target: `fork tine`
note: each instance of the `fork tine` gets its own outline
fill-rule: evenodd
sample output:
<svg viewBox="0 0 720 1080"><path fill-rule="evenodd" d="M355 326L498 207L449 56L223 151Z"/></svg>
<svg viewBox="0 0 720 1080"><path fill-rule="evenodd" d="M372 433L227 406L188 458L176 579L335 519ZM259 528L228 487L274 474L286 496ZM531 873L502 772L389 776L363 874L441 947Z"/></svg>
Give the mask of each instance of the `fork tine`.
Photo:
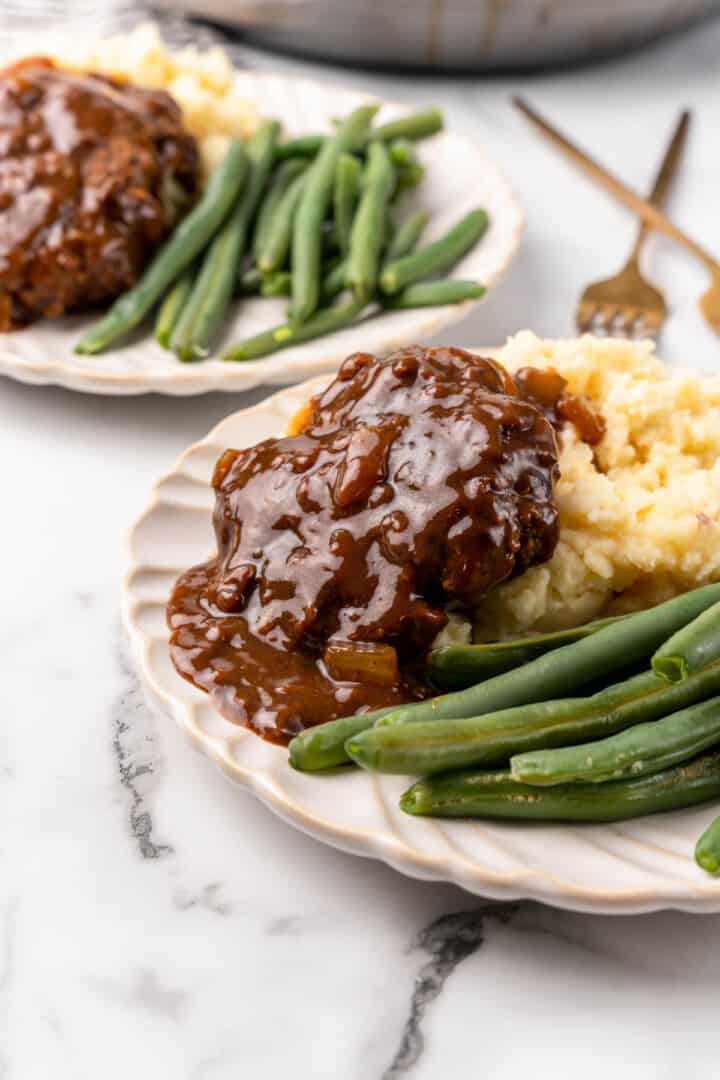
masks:
<svg viewBox="0 0 720 1080"><path fill-rule="evenodd" d="M604 327L603 328L606 336L615 336L617 332L618 321L620 318L621 309L618 305L610 303L606 303L601 306Z"/></svg>
<svg viewBox="0 0 720 1080"><path fill-rule="evenodd" d="M645 314L647 313L640 311L631 326L629 335L632 340L640 340L648 335Z"/></svg>
<svg viewBox="0 0 720 1080"><path fill-rule="evenodd" d="M630 305L620 309L618 317L618 332L624 336L632 339L635 335L635 328L641 317L641 311L636 305Z"/></svg>
<svg viewBox="0 0 720 1080"><path fill-rule="evenodd" d="M589 332L595 315L596 309L595 305L586 300L581 299L576 310L576 327L580 333L585 333Z"/></svg>

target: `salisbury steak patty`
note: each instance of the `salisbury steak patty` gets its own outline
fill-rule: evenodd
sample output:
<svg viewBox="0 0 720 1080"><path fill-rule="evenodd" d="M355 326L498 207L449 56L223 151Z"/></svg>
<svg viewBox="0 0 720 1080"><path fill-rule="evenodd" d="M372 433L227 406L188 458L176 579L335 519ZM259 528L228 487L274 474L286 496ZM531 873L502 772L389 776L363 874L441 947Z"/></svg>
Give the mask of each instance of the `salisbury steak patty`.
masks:
<svg viewBox="0 0 720 1080"><path fill-rule="evenodd" d="M291 437L269 439L245 450L226 450L215 469L217 557L180 578L169 605L172 657L181 674L211 693L222 714L282 743L306 726L358 711L422 697L429 691L412 675L427 648L447 622L447 604L472 610L492 586L551 556L557 540L557 512L552 490L558 475L555 434L540 409L523 398L511 376L498 364L457 349L404 349L383 362L367 354L352 355L315 403L303 432Z"/></svg>
<svg viewBox="0 0 720 1080"><path fill-rule="evenodd" d="M42 316L53 316L113 298L134 284L147 261L171 225L178 209L195 192L198 162L196 141L182 126L179 107L166 92L141 89L103 76L74 74L56 69L50 61L39 58L23 61L0 74L0 330L11 330Z"/></svg>

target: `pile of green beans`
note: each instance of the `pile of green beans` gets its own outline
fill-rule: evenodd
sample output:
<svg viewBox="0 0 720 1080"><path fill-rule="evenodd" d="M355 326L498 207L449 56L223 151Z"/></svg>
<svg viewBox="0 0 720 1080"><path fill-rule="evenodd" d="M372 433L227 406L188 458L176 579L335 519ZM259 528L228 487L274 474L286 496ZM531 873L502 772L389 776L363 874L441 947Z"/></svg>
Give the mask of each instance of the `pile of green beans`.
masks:
<svg viewBox="0 0 720 1080"><path fill-rule="evenodd" d="M443 130L442 112L430 107L379 125L373 123L378 106L365 104L337 122L330 135L310 134L282 143L279 124L265 120L247 144L234 139L225 158L210 177L200 200L160 249L139 280L77 344L76 352L97 354L113 346L140 324L155 307L155 340L186 363L212 355L231 307L248 296L289 297L287 321L223 350L224 361L249 361L347 327L366 313L459 303L479 299L485 290L479 282L441 277L480 239L489 222L484 210L474 210L433 243L418 247L428 216L422 209L406 217L397 210L403 192L421 182L425 170L416 152L416 142Z"/></svg>
<svg viewBox="0 0 720 1080"><path fill-rule="evenodd" d="M401 797L400 808L413 815L571 821L612 821L693 805L720 797L720 584L694 590L639 613L600 620L572 630L481 646L451 646L429 653L426 673L431 680L464 688L423 702L348 717L308 729L289 743L290 763L299 770L317 771L352 762L371 771L423 777ZM699 839L695 854L698 865L709 873L720 873L720 816ZM583 687L622 678L586 697L572 695ZM622 672L639 663L646 669L623 680Z"/></svg>

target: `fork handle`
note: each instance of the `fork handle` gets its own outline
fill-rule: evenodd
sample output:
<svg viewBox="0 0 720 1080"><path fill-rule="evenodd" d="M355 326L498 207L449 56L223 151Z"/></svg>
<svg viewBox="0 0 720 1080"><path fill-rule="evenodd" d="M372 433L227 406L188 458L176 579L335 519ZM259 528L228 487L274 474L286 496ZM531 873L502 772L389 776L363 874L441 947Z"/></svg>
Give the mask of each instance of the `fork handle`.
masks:
<svg viewBox="0 0 720 1080"><path fill-rule="evenodd" d="M690 114L689 110L684 110L680 116L658 171L651 191L648 197L648 201L658 207L662 205L667 196L681 159L685 144L690 121ZM629 257L629 261L637 261L640 251L652 227L643 219L640 224L635 242Z"/></svg>
<svg viewBox="0 0 720 1080"><path fill-rule="evenodd" d="M646 225L663 233L683 246L703 262L713 275L720 276L720 265L715 258L669 219L662 211L622 182L558 131L521 98L513 97L513 104L555 145L581 169L639 216Z"/></svg>

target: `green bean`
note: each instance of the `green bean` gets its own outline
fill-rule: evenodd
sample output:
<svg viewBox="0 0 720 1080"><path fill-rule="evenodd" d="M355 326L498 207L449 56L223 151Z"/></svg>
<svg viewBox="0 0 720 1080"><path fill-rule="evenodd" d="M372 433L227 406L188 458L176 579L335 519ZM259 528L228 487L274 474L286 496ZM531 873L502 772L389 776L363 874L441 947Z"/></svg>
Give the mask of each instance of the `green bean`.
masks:
<svg viewBox="0 0 720 1080"><path fill-rule="evenodd" d="M388 146L389 155L393 165L400 167L407 167L418 164L418 157L414 146L412 142L405 138L399 138L391 141Z"/></svg>
<svg viewBox="0 0 720 1080"><path fill-rule="evenodd" d="M426 672L431 683L443 689L462 689L499 674L517 668L543 654L588 636L607 626L623 620L627 616L616 616L590 622L572 629L539 634L526 638L472 645L449 645L433 650L428 654Z"/></svg>
<svg viewBox="0 0 720 1080"><path fill-rule="evenodd" d="M720 742L720 698L715 697L651 722L642 723L605 739L557 749L531 751L511 757L512 778L536 786L549 786L573 782L596 783L649 774L693 758L703 751Z"/></svg>
<svg viewBox="0 0 720 1080"><path fill-rule="evenodd" d="M372 142L368 151L368 159L361 198L352 226L347 272L347 281L356 294L369 299L376 289L388 207L395 183L395 173L386 148L382 142Z"/></svg>
<svg viewBox="0 0 720 1080"><path fill-rule="evenodd" d="M327 304L333 301L339 294L343 292L347 285L347 260L343 259L336 263L324 278L321 287L321 297L323 304Z"/></svg>
<svg viewBox="0 0 720 1080"><path fill-rule="evenodd" d="M720 602L705 610L694 620L675 634L657 650L652 659L653 670L671 682L683 681L691 673L701 667L707 662L706 657L715 653L720 643Z"/></svg>
<svg viewBox="0 0 720 1080"><path fill-rule="evenodd" d="M244 271L240 277L238 284L238 289L239 295L244 296L258 294L262 285L263 277L257 266L253 265Z"/></svg>
<svg viewBox="0 0 720 1080"><path fill-rule="evenodd" d="M430 216L426 211L418 211L401 224L396 231L387 249L386 258L392 260L408 254L415 249Z"/></svg>
<svg viewBox="0 0 720 1080"><path fill-rule="evenodd" d="M380 280L381 290L388 294L396 293L406 286L435 274L443 272L458 262L467 251L475 245L487 228L488 216L484 210L478 209L469 213L442 237L411 254L388 263L383 269Z"/></svg>
<svg viewBox="0 0 720 1080"><path fill-rule="evenodd" d="M275 173L259 208L253 235L253 255L257 264L266 246L270 226L283 196L291 182L305 169L305 162L297 158L290 158L281 162Z"/></svg>
<svg viewBox="0 0 720 1080"><path fill-rule="evenodd" d="M672 687L650 670L586 698L569 698L508 708L474 717L426 721L420 724L387 724L380 717L372 728L354 733L344 747L349 757L365 769L400 774L428 774L469 766L496 766L533 751L562 752L549 749L604 737L649 721L655 721L720 693L720 664L720 659L685 682Z"/></svg>
<svg viewBox="0 0 720 1080"><path fill-rule="evenodd" d="M286 142L277 146L276 151L276 156L280 159L308 156L306 157L314 156L326 142L326 136L321 134L307 134L309 135L300 136Z"/></svg>
<svg viewBox="0 0 720 1080"><path fill-rule="evenodd" d="M698 841L695 850L695 860L700 867L710 874L718 874L720 870L720 817L717 817L705 831Z"/></svg>
<svg viewBox="0 0 720 1080"><path fill-rule="evenodd" d="M420 282L408 286L392 297L383 302L383 306L389 310L418 308L454 304L481 298L486 292L485 287L474 281L455 279Z"/></svg>
<svg viewBox="0 0 720 1080"><path fill-rule="evenodd" d="M368 142L378 140L388 142L401 140L416 141L426 138L442 130L444 125L442 112L436 108L428 108L381 125L358 137L352 149L359 150ZM301 135L277 147L276 156L281 159L299 156L313 156L322 148L329 137L321 134ZM333 118L333 123L337 129L343 124L343 118Z"/></svg>
<svg viewBox="0 0 720 1080"><path fill-rule="evenodd" d="M82 354L96 354L107 348L113 341L126 334L141 321L150 309L207 245L227 216L245 179L248 167L248 159L243 143L233 140L224 159L211 175L203 195L195 207L177 227L155 256L134 287L117 299L105 316L87 333L75 347L75 351Z"/></svg>
<svg viewBox="0 0 720 1080"><path fill-rule="evenodd" d="M562 695L567 696L595 679L602 679L642 661L673 633L720 599L720 585L709 585L684 594L647 610L629 615L622 621L604 628L588 637L545 654L517 669L494 677L473 687L395 710L381 721L398 723L475 716L514 706L545 701Z"/></svg>
<svg viewBox="0 0 720 1080"><path fill-rule="evenodd" d="M444 124L442 111L437 108L429 108L413 113L402 116L397 119L371 129L367 137L369 141L391 141L399 139L414 140L422 139L435 134L443 129Z"/></svg>
<svg viewBox="0 0 720 1080"><path fill-rule="evenodd" d="M205 256L188 302L180 317L172 335L171 346L180 359L186 362L203 358L208 355L215 334L226 312L235 288L239 264L245 249L250 225L260 200L272 165L279 126L276 121L265 121L249 142L248 149L251 165L248 181L231 215L213 240Z"/></svg>
<svg viewBox="0 0 720 1080"><path fill-rule="evenodd" d="M360 180L362 169L360 162L354 155L347 153L342 153L338 159L336 169L334 191L334 217L338 246L343 256L347 255L349 247L352 225L360 189Z"/></svg>
<svg viewBox="0 0 720 1080"><path fill-rule="evenodd" d="M291 283L291 276L289 272L283 271L276 271L276 272L261 275L260 292L262 296L267 298L290 295Z"/></svg>
<svg viewBox="0 0 720 1080"><path fill-rule="evenodd" d="M274 352L324 336L344 328L354 322L367 303L363 298L353 298L346 303L333 307L319 310L312 318L299 325L289 323L261 333L229 348L223 355L222 359L228 361L244 361L257 359Z"/></svg>
<svg viewBox="0 0 720 1080"><path fill-rule="evenodd" d="M193 287L194 275L193 269L189 267L175 283L167 294L158 311L155 326L155 338L164 348L168 348L173 330L186 304Z"/></svg>
<svg viewBox="0 0 720 1080"><path fill-rule="evenodd" d="M304 187L293 223L291 262L293 278L293 298L291 312L291 322L299 324L304 322L317 310L320 293L320 275L322 240L322 227L331 201L336 167L339 155L350 150L365 133L377 110L377 106L364 106L355 110L342 124L335 135L326 140L309 169L307 183Z"/></svg>
<svg viewBox="0 0 720 1080"><path fill-rule="evenodd" d="M285 264L289 250L294 218L308 178L306 170L291 182L276 208L274 218L268 225L264 241L264 248L257 258L258 265L263 272L270 272L281 269Z"/></svg>
<svg viewBox="0 0 720 1080"><path fill-rule="evenodd" d="M417 782L400 798L400 807L409 814L445 817L468 817L587 822L612 822L687 807L711 800L720 795L720 753L712 752L687 763L646 777L594 785L569 784L547 789L541 789L514 781L508 772L491 773L469 770L437 776Z"/></svg>
<svg viewBox="0 0 720 1080"><path fill-rule="evenodd" d="M390 710L386 708L355 715L327 722L308 729L293 738L288 747L290 764L299 771L318 771L348 763L349 759L344 749L345 742L359 731L371 725Z"/></svg>
<svg viewBox="0 0 720 1080"><path fill-rule="evenodd" d="M182 362L191 362L204 358L209 352L209 342L232 297L237 277L237 266L242 250L242 231L237 207L213 239L203 259L191 293L175 325L170 341L170 347Z"/></svg>
<svg viewBox="0 0 720 1080"><path fill-rule="evenodd" d="M396 185L394 195L396 197L409 189L416 187L424 177L425 173L425 168L420 162L416 162L404 167L399 167L397 170Z"/></svg>

